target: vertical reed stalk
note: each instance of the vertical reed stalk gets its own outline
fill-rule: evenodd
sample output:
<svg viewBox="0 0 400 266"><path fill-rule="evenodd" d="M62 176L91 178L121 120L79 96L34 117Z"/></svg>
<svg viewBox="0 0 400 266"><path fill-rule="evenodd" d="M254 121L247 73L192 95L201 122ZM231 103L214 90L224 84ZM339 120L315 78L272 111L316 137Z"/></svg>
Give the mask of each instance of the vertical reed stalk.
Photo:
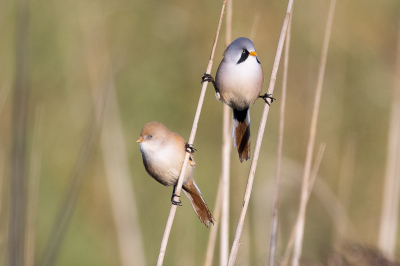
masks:
<svg viewBox="0 0 400 266"><path fill-rule="evenodd" d="M4 181L4 174L5 170L4 169L5 163L5 159L4 150L2 149L0 149L0 216L2 212L3 203L2 201L3 197L2 197ZM0 243L4 241L3 237L0 237ZM4 232L3 235L6 235ZM2 231L2 230L0 231L1 233Z"/></svg>
<svg viewBox="0 0 400 266"><path fill-rule="evenodd" d="M10 199L9 230L8 241L8 258L10 266L22 266L24 259L24 248L26 209L26 177L27 173L26 159L27 127L29 83L29 17L30 13L28 0L18 0L16 6L15 46L15 74L12 109L12 139L11 162Z"/></svg>
<svg viewBox="0 0 400 266"><path fill-rule="evenodd" d="M2 88L0 92L0 115L2 111L2 110L7 99L8 94L10 90L10 86L9 82L4 82Z"/></svg>
<svg viewBox="0 0 400 266"><path fill-rule="evenodd" d="M313 168L309 186L307 193L307 203L308 201L316 179L320 164L321 161L325 150L325 144L321 144L317 156L315 163ZM281 266L284 266L289 265L288 264L295 240L295 235L297 228L296 229L297 225L296 223L295 226L292 231L289 240L284 256L282 261Z"/></svg>
<svg viewBox="0 0 400 266"><path fill-rule="evenodd" d="M398 41L394 88L390 123L388 143L386 170L382 204L382 210L380 220L379 236L378 245L382 252L391 259L394 259L396 249L396 245L398 226L399 207L400 185L400 102L400 30L399 32Z"/></svg>
<svg viewBox="0 0 400 266"><path fill-rule="evenodd" d="M157 266L162 266L170 233L175 215L177 207L177 205L171 204L171 207L166 226L161 244L159 255L157 263ZM203 82L202 88L196 112L191 132L188 143L193 144L195 136L197 131L197 127L201 112L202 107L204 100L208 82ZM222 22L225 6L227 0L224 0L221 12L216 34L213 45L211 54L206 71L207 74L210 74L212 67L216 46ZM186 153L185 159L183 165L175 192L176 196L180 196L183 180L187 166L190 154ZM178 197L175 197L174 200L178 201Z"/></svg>
<svg viewBox="0 0 400 266"><path fill-rule="evenodd" d="M267 120L269 111L269 104L265 103L258 132L253 156L250 170L248 180L241 211L235 235L234 241L232 245L231 251L228 264L229 266L233 266L235 263L237 255L240 245L240 239L249 202L252 188L260 150ZM289 0L287 9L282 28L279 40L272 71L269 85L267 93L272 95L274 90L280 60L282 52L287 30L290 18L293 4L293 0Z"/></svg>
<svg viewBox="0 0 400 266"><path fill-rule="evenodd" d="M220 244L220 266L226 266L228 262L229 250L229 211L230 203L229 205L230 195L229 196L230 188L230 156L232 147L230 130L231 128L231 108L224 104L223 107L223 135L222 158L222 170L221 177L223 181L222 187L223 189L222 212L221 219ZM226 22L226 26L225 45L227 46L231 43L232 35L232 0L228 0L227 3Z"/></svg>
<svg viewBox="0 0 400 266"><path fill-rule="evenodd" d="M219 223L219 219L221 214L223 189L222 184L222 178L220 178L217 195L215 206L213 212L213 216L215 219L214 225L210 228L209 238L207 246L206 257L205 261L204 266L211 266L213 262L214 252L217 234Z"/></svg>
<svg viewBox="0 0 400 266"><path fill-rule="evenodd" d="M43 135L43 123L44 111L43 107L38 107L36 110L31 154L30 163L29 185L28 188L27 215L26 231L25 242L25 257L24 266L34 266L35 242L35 231L37 216L38 201L39 189L40 173L41 165L41 151Z"/></svg>
<svg viewBox="0 0 400 266"><path fill-rule="evenodd" d="M108 187L112 210L113 217L116 228L116 232L121 265L125 266L134 265L146 265L144 250L134 194L133 186L129 169L126 147L116 93L114 78L110 76L110 88L107 111L102 128L100 140ZM104 20L100 8L94 3L89 6L82 4L80 9L86 59L87 67L92 87L93 99L98 89L96 85L101 81L99 79L110 61L110 53L107 44L106 34L104 30L93 30L94 28L101 29L105 29Z"/></svg>
<svg viewBox="0 0 400 266"><path fill-rule="evenodd" d="M269 252L269 266L273 266L275 263L275 258L277 242L278 226L278 222L279 194L279 186L280 184L281 170L282 152L284 131L285 109L286 97L288 68L289 56L290 38L291 34L291 28L292 18L290 18L289 26L287 33L285 49L284 68L283 72L282 93L281 97L280 116L278 139L277 164L277 171L275 185L275 192L273 205L273 209L271 221L270 249Z"/></svg>
<svg viewBox="0 0 400 266"><path fill-rule="evenodd" d="M322 88L328 51L330 36L331 31L336 0L331 0L324 40L322 52L317 86L311 123L306 154L306 158L304 170L302 187L300 205L296 226L296 235L292 265L297 266L299 265L299 260L301 255L305 221L306 207L310 184L310 173L316 132L320 101L321 98Z"/></svg>
<svg viewBox="0 0 400 266"><path fill-rule="evenodd" d="M254 43L255 38L259 23L260 19L260 15L257 13L254 18L254 19L250 35L250 38L253 42Z"/></svg>
<svg viewBox="0 0 400 266"><path fill-rule="evenodd" d="M339 182L339 186L338 197L343 204L344 211L348 204L349 195L351 190L353 177L354 173L355 157L355 142L353 137L347 141L346 145L346 149L344 154L341 166L341 170ZM346 232L347 225L347 221L346 217L342 217L346 214L341 212L341 206L337 204L337 216L339 216L337 227L337 234L334 240L334 245L336 252L341 253L341 249L343 238L346 238L348 236Z"/></svg>

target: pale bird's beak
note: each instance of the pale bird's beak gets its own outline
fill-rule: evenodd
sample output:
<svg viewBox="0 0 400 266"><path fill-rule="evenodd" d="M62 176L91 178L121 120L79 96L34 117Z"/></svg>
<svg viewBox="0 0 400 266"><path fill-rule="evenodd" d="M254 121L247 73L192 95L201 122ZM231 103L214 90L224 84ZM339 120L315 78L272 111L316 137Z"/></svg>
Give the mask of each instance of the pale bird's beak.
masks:
<svg viewBox="0 0 400 266"><path fill-rule="evenodd" d="M249 55L254 56L256 56L257 55L255 51L251 52L250 51Z"/></svg>
<svg viewBox="0 0 400 266"><path fill-rule="evenodd" d="M139 142L140 143L144 141L145 140L141 137L135 142Z"/></svg>

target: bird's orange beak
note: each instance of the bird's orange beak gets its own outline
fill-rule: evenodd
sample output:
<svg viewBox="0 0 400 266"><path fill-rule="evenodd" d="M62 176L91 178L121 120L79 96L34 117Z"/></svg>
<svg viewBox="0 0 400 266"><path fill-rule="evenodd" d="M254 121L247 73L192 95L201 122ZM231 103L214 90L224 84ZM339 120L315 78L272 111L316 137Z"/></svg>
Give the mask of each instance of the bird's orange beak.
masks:
<svg viewBox="0 0 400 266"><path fill-rule="evenodd" d="M144 141L145 140L141 137L135 142L139 142L140 143Z"/></svg>
<svg viewBox="0 0 400 266"><path fill-rule="evenodd" d="M255 51L251 52L250 51L249 55L254 56L256 56L257 55Z"/></svg>

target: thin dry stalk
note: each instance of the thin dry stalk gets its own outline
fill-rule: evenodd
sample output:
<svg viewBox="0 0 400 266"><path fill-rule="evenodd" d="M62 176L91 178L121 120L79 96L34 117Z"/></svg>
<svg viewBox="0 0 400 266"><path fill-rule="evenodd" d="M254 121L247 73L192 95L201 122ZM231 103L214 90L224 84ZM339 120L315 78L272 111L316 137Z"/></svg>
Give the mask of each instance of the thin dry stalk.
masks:
<svg viewBox="0 0 400 266"><path fill-rule="evenodd" d="M16 4L16 9L15 42L16 46L15 53L15 71L12 110L12 139L11 162L10 199L8 246L8 255L9 265L18 266L22 266L24 259L25 220L26 218L26 178L27 174L26 157L27 133L27 127L29 83L29 28L30 30L29 18L30 12L28 0L19 0Z"/></svg>
<svg viewBox="0 0 400 266"><path fill-rule="evenodd" d="M223 187L222 186L223 183L222 178L220 178L217 195L215 206L213 212L213 216L215 219L214 225L211 227L207 246L206 257L205 261L204 266L211 266L213 262L215 246L218 229L219 223L219 219L221 214L222 204Z"/></svg>
<svg viewBox="0 0 400 266"><path fill-rule="evenodd" d="M400 114L400 31L399 31L395 77L395 78L391 116L389 132L387 157L386 170L382 204L382 211L380 219L380 224L378 246L383 253L391 259L394 259L396 245L398 226L399 206L400 184Z"/></svg>
<svg viewBox="0 0 400 266"><path fill-rule="evenodd" d="M231 251L228 264L229 266L233 266L235 263L237 255L240 245L240 239L248 206L252 188L260 150L267 120L269 111L269 104L265 103L258 132L252 161L245 193L241 211L238 223L236 230L234 241L232 245ZM273 67L272 71L269 85L267 93L272 95L274 90L280 60L282 52L288 26L291 14L293 4L293 0L289 0L289 1L281 32L276 53Z"/></svg>
<svg viewBox="0 0 400 266"><path fill-rule="evenodd" d="M347 141L346 148L343 158L341 168L339 183L339 188L338 197L341 201L345 210L347 205L352 185L353 176L354 172L355 158L355 142L353 138ZM345 217L341 217L337 220L339 220L339 224L337 224L338 232L334 241L334 246L336 251L340 254L341 252L341 248L343 240L346 236L347 219ZM341 206L337 205L338 210L336 211L339 216L341 213L341 209L340 211Z"/></svg>
<svg viewBox="0 0 400 266"><path fill-rule="evenodd" d="M41 150L43 135L43 123L44 111L43 107L38 107L36 111L31 155L30 162L29 186L28 187L27 215L26 231L25 242L25 255L24 266L34 266L35 241L35 229L37 217L38 200L39 190L40 173L41 165Z"/></svg>
<svg viewBox="0 0 400 266"><path fill-rule="evenodd" d="M2 111L2 110L7 99L8 94L10 90L10 86L9 82L4 82L2 88L0 92L0 115Z"/></svg>
<svg viewBox="0 0 400 266"><path fill-rule="evenodd" d="M4 150L2 149L0 149L0 216L1 214L3 201L2 203L2 196L4 180L4 175L5 169L4 171L5 159ZM4 241L3 237L5 236L0 236L0 244Z"/></svg>
<svg viewBox="0 0 400 266"><path fill-rule="evenodd" d="M293 256L292 265L297 266L299 265L299 260L301 255L304 230L306 209L307 201L309 190L311 164L312 160L317 124L323 82L328 51L331 30L333 21L333 17L335 8L336 0L331 0L331 1L325 34L322 52L321 59L319 74L316 92L312 117L307 148L305 166L304 170L300 205L299 212L296 224L296 237Z"/></svg>
<svg viewBox="0 0 400 266"><path fill-rule="evenodd" d="M111 202L114 220L116 226L121 262L123 266L134 265L146 265L144 250L138 216L131 177L129 170L129 166L121 119L119 113L115 89L113 86L109 98L110 102L109 109L110 111L106 117L101 136L101 144Z"/></svg>
<svg viewBox="0 0 400 266"><path fill-rule="evenodd" d="M145 257L133 188L130 175L126 147L116 94L114 80L111 76L108 107L101 133L101 145L106 174L114 221L115 222L120 259L123 266L134 265L146 265ZM107 66L103 64L110 61L110 57L105 34L103 30L94 31L93 28L101 29L105 28L103 24L104 20L100 10L95 3L90 6L81 5L81 22L84 33L84 41L86 60L93 93L93 100L97 89L98 78ZM98 61L99 55L104 55L104 62Z"/></svg>
<svg viewBox="0 0 400 266"><path fill-rule="evenodd" d="M222 187L223 187L222 213L221 218L220 245L220 266L224 266L227 265L229 253L229 209L230 205L229 203L230 195L229 197L230 187L230 156L232 147L230 130L231 126L231 115L230 117L231 111L230 107L224 104L223 107L223 135L222 158L222 170L221 177L223 181ZM225 45L227 46L231 43L232 35L232 0L227 0L226 24L226 28Z"/></svg>
<svg viewBox="0 0 400 266"><path fill-rule="evenodd" d="M260 15L261 14L257 13L254 18L254 22L253 23L251 32L250 37L250 39L254 42L256 34L260 19Z"/></svg>
<svg viewBox="0 0 400 266"><path fill-rule="evenodd" d="M307 195L307 203L308 201L310 196L316 179L319 168L325 149L326 145L325 144L321 144L317 156L316 161L313 168L310 180L310 182ZM284 266L289 265L288 264L293 247L295 242L295 236L297 223L295 226L292 230L286 250L282 261L281 266Z"/></svg>
<svg viewBox="0 0 400 266"><path fill-rule="evenodd" d="M157 266L162 266L164 258L169 237L175 215L177 207L177 205L171 204L171 207L166 226L161 244L159 255L157 263ZM201 112L202 107L204 100L208 82L203 82L202 88L196 112L191 132L188 143L193 144L195 136L197 131L197 127ZM226 4L226 0L224 0L221 12L216 34L213 45L212 50L206 71L207 75L211 73L212 66L217 42L222 22L224 11ZM173 199L176 201L180 200L178 198L180 195L184 177L188 162L190 153L187 152L185 158L179 179L178 183L176 187L175 193L177 196Z"/></svg>
<svg viewBox="0 0 400 266"><path fill-rule="evenodd" d="M284 130L285 108L286 99L287 81L288 68L289 58L289 50L290 44L291 28L292 18L290 18L289 26L287 33L285 49L284 68L283 72L282 93L281 98L280 117L278 139L277 164L277 171L275 185L275 192L273 205L273 209L271 221L270 249L269 252L269 265L272 266L275 264L275 258L277 242L278 226L278 219L279 197L279 191L281 172L282 151L283 143Z"/></svg>

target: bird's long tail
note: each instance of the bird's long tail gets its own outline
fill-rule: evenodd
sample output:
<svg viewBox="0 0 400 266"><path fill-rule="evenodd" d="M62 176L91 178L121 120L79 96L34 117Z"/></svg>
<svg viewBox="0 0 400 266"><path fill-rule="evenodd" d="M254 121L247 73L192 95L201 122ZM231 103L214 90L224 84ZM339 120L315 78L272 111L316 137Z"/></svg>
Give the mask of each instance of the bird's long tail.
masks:
<svg viewBox="0 0 400 266"><path fill-rule="evenodd" d="M203 223L208 227L210 223L214 224L214 219L206 203L201 194L200 190L197 186L193 179L191 178L184 186L183 184L183 189L186 195L189 199L194 210L197 215L202 223Z"/></svg>
<svg viewBox="0 0 400 266"><path fill-rule="evenodd" d="M240 111L233 108L233 123L232 136L234 145L237 149L239 154L239 158L241 162L250 159L250 150L251 146L250 139L250 115L249 108Z"/></svg>

